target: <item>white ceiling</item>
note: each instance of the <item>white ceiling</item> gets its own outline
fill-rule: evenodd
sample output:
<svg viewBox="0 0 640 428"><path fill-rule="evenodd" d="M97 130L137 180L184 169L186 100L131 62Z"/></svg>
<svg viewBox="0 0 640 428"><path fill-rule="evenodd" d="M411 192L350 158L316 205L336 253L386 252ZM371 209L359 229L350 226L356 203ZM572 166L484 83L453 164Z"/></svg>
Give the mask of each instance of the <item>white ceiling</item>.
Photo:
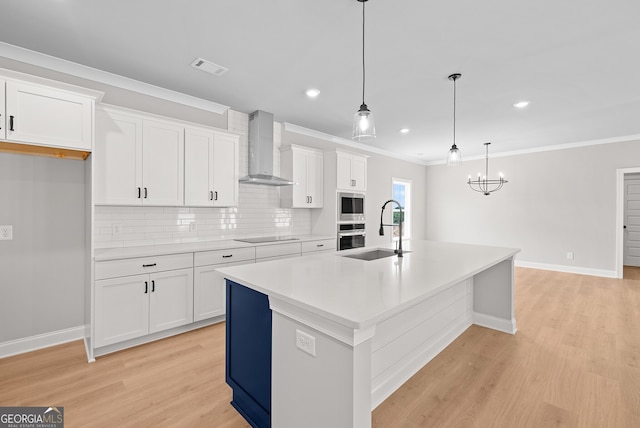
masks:
<svg viewBox="0 0 640 428"><path fill-rule="evenodd" d="M466 158L484 154L483 142L492 141L491 153L512 151L636 135L640 133L640 2L633 0L482 0L462 0L455 2L369 0L366 4L366 103L375 115L378 138L369 145L423 161L444 160L453 138L453 84L446 77L456 71L464 76L457 83L457 144ZM259 109L273 112L276 119L350 140L353 115L361 104L361 59L362 4L355 0L273 0L269 1L173 0L26 0L1 2L0 41L218 103L246 113ZM199 56L230 69L219 78L189 66ZM322 92L316 100L307 99L303 92L313 86ZM511 105L520 100L530 100L530 106L520 111ZM412 130L404 136L398 132L404 126Z"/></svg>

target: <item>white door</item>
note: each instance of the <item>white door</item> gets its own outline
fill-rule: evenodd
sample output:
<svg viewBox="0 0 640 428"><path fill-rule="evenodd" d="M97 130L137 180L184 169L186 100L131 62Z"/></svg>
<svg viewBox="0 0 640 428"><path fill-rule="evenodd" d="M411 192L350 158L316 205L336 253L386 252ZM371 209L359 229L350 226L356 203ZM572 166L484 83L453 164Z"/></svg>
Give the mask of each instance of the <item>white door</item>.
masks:
<svg viewBox="0 0 640 428"><path fill-rule="evenodd" d="M186 128L185 133L185 205L190 206L213 206L213 201L214 197L211 171L212 163L212 154L214 134L210 132Z"/></svg>
<svg viewBox="0 0 640 428"><path fill-rule="evenodd" d="M138 118L104 111L96 109L96 141L94 153L94 163L95 171L94 175L95 203L100 204L129 205L142 205L142 120Z"/></svg>
<svg viewBox="0 0 640 428"><path fill-rule="evenodd" d="M215 272L216 269L227 265L225 264L198 267L194 268L194 321L198 321L216 316L222 315L226 313L225 288L225 280L221 275Z"/></svg>
<svg viewBox="0 0 640 428"><path fill-rule="evenodd" d="M171 123L143 120L143 204L150 205L175 206L184 205L184 128Z"/></svg>
<svg viewBox="0 0 640 428"><path fill-rule="evenodd" d="M64 147L75 149L92 151L93 147L93 128L92 123L93 101L89 98L80 95L41 86L12 81L6 81L6 103L7 125L6 138L9 140L47 146Z"/></svg>
<svg viewBox="0 0 640 428"><path fill-rule="evenodd" d="M239 177L239 158L238 160L239 149L238 138L224 135L215 135L213 146L213 165L211 170L214 196L212 205L220 207L237 206L239 187L238 181Z"/></svg>
<svg viewBox="0 0 640 428"><path fill-rule="evenodd" d="M310 207L315 208L323 208L323 154L319 153L309 153L307 156L307 172L306 176L307 184L307 191L310 197Z"/></svg>
<svg viewBox="0 0 640 428"><path fill-rule="evenodd" d="M149 333L153 333L188 324L193 322L193 269L189 268L150 274L150 290Z"/></svg>
<svg viewBox="0 0 640 428"><path fill-rule="evenodd" d="M640 266L640 176L634 175L635 176L625 177L625 212L624 223L625 227L624 234L624 265L631 266Z"/></svg>
<svg viewBox="0 0 640 428"><path fill-rule="evenodd" d="M148 334L149 328L149 296L150 290L149 275L145 274L95 281L95 346L99 347L139 337Z"/></svg>

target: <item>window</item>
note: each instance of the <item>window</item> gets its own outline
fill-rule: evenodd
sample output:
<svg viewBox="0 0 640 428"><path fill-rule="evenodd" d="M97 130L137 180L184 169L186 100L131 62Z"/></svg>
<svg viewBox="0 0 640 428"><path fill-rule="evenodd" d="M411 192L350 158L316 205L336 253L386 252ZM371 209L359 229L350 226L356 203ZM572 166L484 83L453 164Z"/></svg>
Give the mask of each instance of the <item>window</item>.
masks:
<svg viewBox="0 0 640 428"><path fill-rule="evenodd" d="M398 201L402 207L403 213L403 239L410 239L411 225L411 181L393 178L392 181L392 199ZM393 206L393 224L399 225L400 217L400 210L396 204L389 204ZM397 240L399 236L399 226L393 226L393 240Z"/></svg>

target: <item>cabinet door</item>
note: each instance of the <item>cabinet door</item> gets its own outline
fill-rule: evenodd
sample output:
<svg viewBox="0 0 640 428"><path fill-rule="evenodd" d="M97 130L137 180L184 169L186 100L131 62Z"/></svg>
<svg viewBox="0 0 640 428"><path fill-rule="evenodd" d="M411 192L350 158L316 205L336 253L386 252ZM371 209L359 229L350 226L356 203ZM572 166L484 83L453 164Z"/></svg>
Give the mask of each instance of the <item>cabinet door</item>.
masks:
<svg viewBox="0 0 640 428"><path fill-rule="evenodd" d="M351 161L350 157L341 154L337 154L337 188L340 189L350 190L353 189L353 184L351 176Z"/></svg>
<svg viewBox="0 0 640 428"><path fill-rule="evenodd" d="M139 337L148 334L149 326L149 297L150 287L148 275L136 275L95 281L95 346L99 347Z"/></svg>
<svg viewBox="0 0 640 428"><path fill-rule="evenodd" d="M177 270L155 273L150 275L150 290L149 333L153 333L188 324L193 322L193 269L181 269Z"/></svg>
<svg viewBox="0 0 640 428"><path fill-rule="evenodd" d="M95 171L94 175L95 204L130 205L142 205L142 120L138 118L100 110L96 110L96 144L94 152L94 163Z"/></svg>
<svg viewBox="0 0 640 428"><path fill-rule="evenodd" d="M227 264L221 264L219 265L213 265L198 267L194 268L194 321L198 321L220 315L225 314L225 282L223 277L214 270Z"/></svg>
<svg viewBox="0 0 640 428"><path fill-rule="evenodd" d="M212 177L214 197L213 205L221 207L232 206L237 206L239 187L238 183L239 175L239 161L238 157L239 151L238 137L216 134L214 138L213 147L213 152Z"/></svg>
<svg viewBox="0 0 640 428"><path fill-rule="evenodd" d="M309 208L309 196L307 182L307 154L304 152L296 150L292 150L291 179L295 183L292 187L292 207L297 208Z"/></svg>
<svg viewBox="0 0 640 428"><path fill-rule="evenodd" d="M351 160L351 176L353 185L352 189L359 191L366 191L366 158L354 157Z"/></svg>
<svg viewBox="0 0 640 428"><path fill-rule="evenodd" d="M186 128L185 133L185 195L185 205L190 206L213 206L213 199L214 199L211 167L213 155L213 144L214 134L210 132Z"/></svg>
<svg viewBox="0 0 640 428"><path fill-rule="evenodd" d="M8 124L8 120L6 120L5 109L5 81L0 79L0 139L6 139L6 128L5 123Z"/></svg>
<svg viewBox="0 0 640 428"><path fill-rule="evenodd" d="M7 123L6 138L9 140L47 146L62 147L91 151L93 147L93 129L92 124L93 100L87 97L51 88L14 81L6 81L6 105Z"/></svg>
<svg viewBox="0 0 640 428"><path fill-rule="evenodd" d="M143 152L142 156L143 164L143 204L169 206L179 206L184 204L183 192L184 186L184 128L173 123L143 120Z"/></svg>
<svg viewBox="0 0 640 428"><path fill-rule="evenodd" d="M307 155L306 170L307 192L310 198L309 208L323 208L323 155L318 153L309 153Z"/></svg>

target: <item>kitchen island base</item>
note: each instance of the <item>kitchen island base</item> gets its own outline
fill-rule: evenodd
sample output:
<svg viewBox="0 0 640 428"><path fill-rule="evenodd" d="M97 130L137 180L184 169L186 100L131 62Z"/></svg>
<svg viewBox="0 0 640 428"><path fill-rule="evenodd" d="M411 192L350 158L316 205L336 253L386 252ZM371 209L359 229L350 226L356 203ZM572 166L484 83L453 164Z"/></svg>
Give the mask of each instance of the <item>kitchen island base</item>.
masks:
<svg viewBox="0 0 640 428"><path fill-rule="evenodd" d="M350 323L286 296L267 293L271 315L271 426L282 428L297 427L347 427L366 428L371 426L371 411L452 342L470 326L476 324L513 334L516 330L513 312L513 257L514 251L506 252L480 268L473 266L470 271L461 273L456 281L451 281L432 288L421 296L408 298L405 305L401 296L403 283L397 282L394 294L385 286L374 290L378 297L388 300L385 305L396 308L391 315L377 317L372 323ZM406 286L410 265L404 259L404 282ZM247 287L257 289L249 275ZM310 260L309 264L322 263L320 259ZM368 272L364 271L359 274L366 277ZM305 273L313 272L313 268L308 268ZM231 268L224 275L230 277ZM377 287L369 281L369 287ZM235 276L234 281L243 281Z"/></svg>

